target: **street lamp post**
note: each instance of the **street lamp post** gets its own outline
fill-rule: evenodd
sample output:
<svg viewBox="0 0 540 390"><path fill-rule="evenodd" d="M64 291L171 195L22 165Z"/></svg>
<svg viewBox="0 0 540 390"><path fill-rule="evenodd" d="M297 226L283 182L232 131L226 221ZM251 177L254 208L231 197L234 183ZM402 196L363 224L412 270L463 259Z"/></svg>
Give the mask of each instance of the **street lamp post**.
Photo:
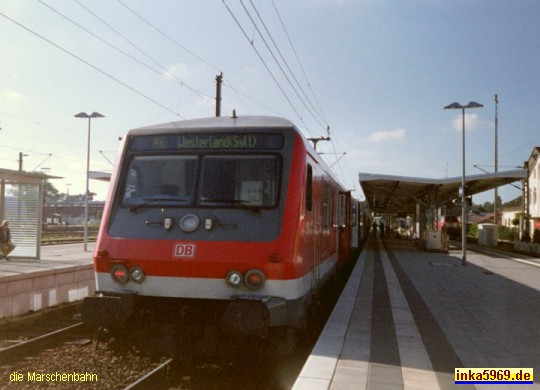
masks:
<svg viewBox="0 0 540 390"><path fill-rule="evenodd" d="M94 112L90 115L84 112L82 112L73 116L80 118L88 118L88 123L87 156L86 179L86 186L84 216L84 251L87 252L88 232L88 212L89 188L89 179L90 157L90 141L91 119L94 118L101 118L105 116L97 112Z"/></svg>
<svg viewBox="0 0 540 390"><path fill-rule="evenodd" d="M465 155L465 109L476 108L480 108L484 106L479 103L471 101L465 106L455 102L449 105L444 107L444 109L462 109L462 180L460 192L462 203L462 265L465 266L466 264L466 222L467 210L466 199L467 195L466 190L466 186Z"/></svg>

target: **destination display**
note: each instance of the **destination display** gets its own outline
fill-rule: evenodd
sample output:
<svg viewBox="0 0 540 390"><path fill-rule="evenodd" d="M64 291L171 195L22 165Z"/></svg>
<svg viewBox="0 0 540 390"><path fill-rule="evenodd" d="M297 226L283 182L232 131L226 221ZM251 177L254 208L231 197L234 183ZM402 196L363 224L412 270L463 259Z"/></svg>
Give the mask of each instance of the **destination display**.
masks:
<svg viewBox="0 0 540 390"><path fill-rule="evenodd" d="M171 150L276 150L280 150L283 146L283 134L241 133L202 133L198 134L152 135L136 136L131 140L130 149L134 151Z"/></svg>

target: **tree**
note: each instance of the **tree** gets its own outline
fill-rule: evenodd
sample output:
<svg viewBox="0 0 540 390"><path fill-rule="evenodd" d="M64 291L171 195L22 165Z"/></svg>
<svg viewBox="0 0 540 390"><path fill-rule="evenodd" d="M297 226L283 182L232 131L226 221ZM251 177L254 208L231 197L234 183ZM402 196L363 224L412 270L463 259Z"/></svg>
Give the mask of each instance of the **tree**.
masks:
<svg viewBox="0 0 540 390"><path fill-rule="evenodd" d="M58 200L60 195L59 192L50 181L45 181L44 190L45 204L47 204L56 203Z"/></svg>
<svg viewBox="0 0 540 390"><path fill-rule="evenodd" d="M84 194L74 194L69 196L65 193L60 193L53 184L46 180L44 188L45 204L51 205L52 204L60 204L58 203L67 204L79 204L84 201Z"/></svg>
<svg viewBox="0 0 540 390"><path fill-rule="evenodd" d="M482 206L485 212L493 212L494 209L493 204L494 203L488 202L484 202L483 206Z"/></svg>

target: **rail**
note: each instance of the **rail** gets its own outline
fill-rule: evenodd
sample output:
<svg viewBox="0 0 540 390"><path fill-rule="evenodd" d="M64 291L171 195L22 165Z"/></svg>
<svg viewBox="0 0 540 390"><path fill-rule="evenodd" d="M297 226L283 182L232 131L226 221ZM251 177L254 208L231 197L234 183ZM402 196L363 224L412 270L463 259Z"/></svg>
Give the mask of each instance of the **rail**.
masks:
<svg viewBox="0 0 540 390"><path fill-rule="evenodd" d="M0 350L0 362L4 362L14 355L25 354L41 349L48 345L57 337L67 335L80 329L84 324L81 322L34 338L8 347Z"/></svg>
<svg viewBox="0 0 540 390"><path fill-rule="evenodd" d="M174 359L170 357L169 359L128 386L123 390L133 390L153 388L162 388L166 382L168 378L169 372L172 366Z"/></svg>

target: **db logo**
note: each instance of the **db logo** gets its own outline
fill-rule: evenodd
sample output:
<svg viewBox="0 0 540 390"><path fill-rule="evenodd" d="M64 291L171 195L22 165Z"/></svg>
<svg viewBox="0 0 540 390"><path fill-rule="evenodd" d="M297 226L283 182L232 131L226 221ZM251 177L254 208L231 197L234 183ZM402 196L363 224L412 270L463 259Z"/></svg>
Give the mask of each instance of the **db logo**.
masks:
<svg viewBox="0 0 540 390"><path fill-rule="evenodd" d="M173 256L175 257L182 258L193 258L195 255L195 244L176 244L174 248Z"/></svg>

